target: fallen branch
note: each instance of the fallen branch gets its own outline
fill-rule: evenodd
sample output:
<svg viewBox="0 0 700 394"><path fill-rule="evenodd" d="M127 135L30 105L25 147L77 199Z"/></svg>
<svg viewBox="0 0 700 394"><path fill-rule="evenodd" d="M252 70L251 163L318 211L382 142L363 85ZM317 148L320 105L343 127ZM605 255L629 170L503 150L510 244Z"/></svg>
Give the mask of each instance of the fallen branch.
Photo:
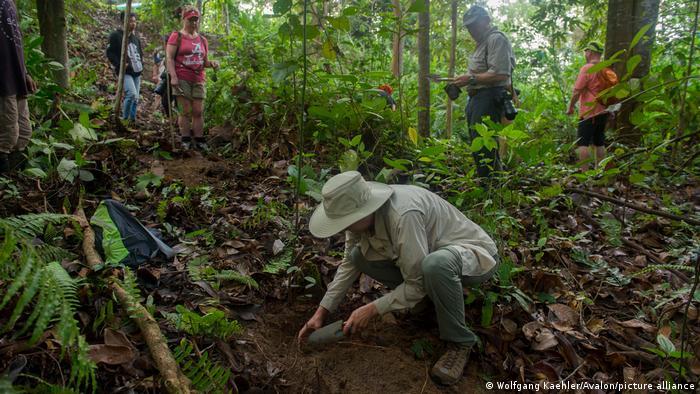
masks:
<svg viewBox="0 0 700 394"><path fill-rule="evenodd" d="M638 211L656 215L678 221L682 221L694 225L700 225L700 220L693 219L688 217L683 217L665 212L645 207L602 194L582 189L567 187L563 189L570 193L575 193L587 195L593 197L619 205L627 207Z"/></svg>
<svg viewBox="0 0 700 394"><path fill-rule="evenodd" d="M120 303L129 311L130 316L140 328L144 339L150 351L156 367L160 372L164 380L166 391L172 394L191 394L189 379L183 374L173 356L155 319L138 301L133 299L119 284L113 276L110 286ZM102 263L102 259L94 248L95 242L95 236L82 207L78 207L75 217L83 230L83 251L88 265L93 268Z"/></svg>
<svg viewBox="0 0 700 394"><path fill-rule="evenodd" d="M621 239L622 243L631 248L643 254L649 258L653 262L658 265L666 265L667 263L663 261L655 255L637 243L623 237ZM687 283L690 281L688 277L682 273L676 270L667 270L670 272L681 280L685 283Z"/></svg>

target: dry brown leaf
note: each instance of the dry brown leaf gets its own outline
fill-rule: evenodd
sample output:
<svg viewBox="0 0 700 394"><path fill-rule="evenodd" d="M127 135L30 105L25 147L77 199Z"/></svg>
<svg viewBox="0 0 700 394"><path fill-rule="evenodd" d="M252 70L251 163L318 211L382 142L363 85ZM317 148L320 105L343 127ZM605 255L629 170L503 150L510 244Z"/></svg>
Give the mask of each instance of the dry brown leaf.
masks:
<svg viewBox="0 0 700 394"><path fill-rule="evenodd" d="M637 319L633 319L622 322L619 322L620 325L627 328L639 328L645 331L650 333L654 333L656 331L656 327L650 324Z"/></svg>
<svg viewBox="0 0 700 394"><path fill-rule="evenodd" d="M554 316L550 315L549 320L553 327L560 331L569 331L574 328L578 326L578 314L572 309L568 306L563 304L553 304L548 306L549 310L553 313ZM556 320L553 318L556 317Z"/></svg>
<svg viewBox="0 0 700 394"><path fill-rule="evenodd" d="M135 357L133 350L127 346L99 344L89 346L89 358L96 363L103 363L111 365L117 365L130 363Z"/></svg>
<svg viewBox="0 0 700 394"><path fill-rule="evenodd" d="M590 332L596 335L600 333L601 331L605 329L605 322L603 319L597 318L591 318L586 324L587 327Z"/></svg>
<svg viewBox="0 0 700 394"><path fill-rule="evenodd" d="M532 340L537 334L537 333L542 327L542 326L539 322L533 321L532 322L526 323L522 328L522 330L525 336L528 340Z"/></svg>
<svg viewBox="0 0 700 394"><path fill-rule="evenodd" d="M541 351L547 350L557 346L558 342L555 336L550 329L543 328L540 332L535 338L535 339L532 343L532 347L534 350Z"/></svg>
<svg viewBox="0 0 700 394"><path fill-rule="evenodd" d="M517 333L517 322L516 324L513 320L506 318L504 318L501 322L501 324L506 332L509 334L514 335Z"/></svg>

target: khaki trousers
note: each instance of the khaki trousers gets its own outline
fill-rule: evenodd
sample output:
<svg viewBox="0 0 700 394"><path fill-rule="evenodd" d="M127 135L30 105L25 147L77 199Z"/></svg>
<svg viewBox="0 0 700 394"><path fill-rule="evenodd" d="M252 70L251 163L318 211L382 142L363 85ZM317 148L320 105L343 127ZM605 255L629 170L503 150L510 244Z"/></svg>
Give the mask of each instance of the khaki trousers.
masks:
<svg viewBox="0 0 700 394"><path fill-rule="evenodd" d="M28 106L26 98L18 98L15 96L4 96L0 98L0 153L10 153L13 151L21 151L28 145L32 131L30 123Z"/></svg>
<svg viewBox="0 0 700 394"><path fill-rule="evenodd" d="M462 260L458 253L449 248L442 248L426 256L421 263L425 291L435 307L440 334L440 338L446 341L473 345L479 338L465 325L465 308L463 292L463 287L469 287L480 284L490 279L498 269L498 264L486 274L478 276L462 276ZM391 261L367 261L362 254L360 249L356 247L350 253L350 260L362 272L383 284L391 289L395 288L404 281L399 268ZM500 260L495 256L497 262Z"/></svg>

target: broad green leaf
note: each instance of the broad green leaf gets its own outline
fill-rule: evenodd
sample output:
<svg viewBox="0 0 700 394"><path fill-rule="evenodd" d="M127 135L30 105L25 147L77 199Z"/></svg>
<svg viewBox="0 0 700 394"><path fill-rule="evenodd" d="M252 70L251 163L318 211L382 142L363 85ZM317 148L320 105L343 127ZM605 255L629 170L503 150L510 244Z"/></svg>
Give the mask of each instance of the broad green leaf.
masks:
<svg viewBox="0 0 700 394"><path fill-rule="evenodd" d="M64 66L60 63L56 61L50 61L48 64L49 68L55 71L64 69Z"/></svg>
<svg viewBox="0 0 700 394"><path fill-rule="evenodd" d="M634 55L628 60L626 65L627 73L628 74L632 74L632 73L641 61L642 59L643 58L639 55Z"/></svg>
<svg viewBox="0 0 700 394"><path fill-rule="evenodd" d="M24 169L24 173L30 176L35 178L39 178L43 179L47 177L47 175L42 169L34 167L30 168Z"/></svg>
<svg viewBox="0 0 700 394"><path fill-rule="evenodd" d="M343 31L349 31L350 29L350 22L346 15L345 17L344 15L336 18L332 17L328 18L328 20L332 26L336 29Z"/></svg>
<svg viewBox="0 0 700 394"><path fill-rule="evenodd" d="M322 48L321 53L324 58L331 60L335 60L336 58L336 53L334 49L333 44L330 39L324 42Z"/></svg>
<svg viewBox="0 0 700 394"><path fill-rule="evenodd" d="M440 145L439 145L428 147L421 150L420 155L434 157L439 155L445 152L446 148L445 147Z"/></svg>
<svg viewBox="0 0 700 394"><path fill-rule="evenodd" d="M643 26L635 36L631 42L629 48L630 50L635 47L638 43L644 36L645 33L651 28L651 24L646 24L648 25Z"/></svg>
<svg viewBox="0 0 700 394"><path fill-rule="evenodd" d="M292 5L292 1L290 0L276 0L273 6L273 11L275 15L282 15L286 13L291 9Z"/></svg>
<svg viewBox="0 0 700 394"><path fill-rule="evenodd" d="M71 182L75 179L77 166L75 161L64 158L59 162L57 167L57 171L61 179Z"/></svg>
<svg viewBox="0 0 700 394"><path fill-rule="evenodd" d="M426 1L424 0L415 0L412 5L411 5L407 11L408 13L412 13L414 12L416 13L425 12L428 10L426 6Z"/></svg>
<svg viewBox="0 0 700 394"><path fill-rule="evenodd" d="M418 143L418 135L417 130L413 127L409 127L408 130L408 136L410 141L415 145L419 144Z"/></svg>
<svg viewBox="0 0 700 394"><path fill-rule="evenodd" d="M81 169L80 171L79 169L79 176L80 180L85 182L89 182L94 180L94 176L90 171Z"/></svg>
<svg viewBox="0 0 700 394"><path fill-rule="evenodd" d="M80 123L74 123L73 127L69 132L71 136L74 141L82 142L89 141L97 141L97 136L93 129L85 127Z"/></svg>
<svg viewBox="0 0 700 394"><path fill-rule="evenodd" d="M644 174L636 172L633 172L629 177L630 184L631 183L637 185L643 184L645 180L645 178Z"/></svg>
<svg viewBox="0 0 700 394"><path fill-rule="evenodd" d="M342 11L342 15L346 16L350 16L355 15L358 13L358 8L354 6L349 6Z"/></svg>
<svg viewBox="0 0 700 394"><path fill-rule="evenodd" d="M669 355L676 350L675 346L671 340L667 337L661 334L660 334L658 335L657 336L657 342L659 345L660 349L664 351L667 355Z"/></svg>

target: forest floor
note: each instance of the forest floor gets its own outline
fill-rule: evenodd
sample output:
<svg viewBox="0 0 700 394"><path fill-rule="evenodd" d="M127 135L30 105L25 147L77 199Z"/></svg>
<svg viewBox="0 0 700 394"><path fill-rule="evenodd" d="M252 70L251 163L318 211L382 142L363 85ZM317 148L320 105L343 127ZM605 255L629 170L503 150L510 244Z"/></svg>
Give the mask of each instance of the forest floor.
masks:
<svg viewBox="0 0 700 394"><path fill-rule="evenodd" d="M673 357L661 357L645 349L659 349L658 335L677 338L683 326L692 273L675 269L653 269L643 275L634 275L650 264L693 265L700 242L697 232L675 226L674 221L649 214L641 226L628 224L637 211L580 194L574 207L563 200L539 207L542 217L529 214L536 203L509 212L536 243L541 226L558 229L562 235L547 238L536 248L519 245L505 245L503 253L519 268L508 284L486 284L481 292L491 297L493 317L488 325L479 326L486 299L467 305L467 319L481 338L459 383L449 389L434 384L427 372L442 351L435 321L429 312L421 315L397 314L375 319L365 333L322 348L298 347L296 333L317 307L321 288L331 280L342 248L342 239L316 240L302 227L297 235L289 225L295 203L304 216L314 207L311 199L295 202L287 178L288 157L266 157L241 151L232 156L221 156L216 132L230 137L234 132L219 126L209 137L214 149L209 153L176 151L162 156L171 138L167 121L157 113L159 97L144 83L137 131L127 136L140 144L124 151L94 152L92 159L112 171L103 184L89 188L88 217L102 197L113 197L135 207L135 214L145 225L163 230L165 240L179 252L175 261L164 265L145 265L137 270L141 294L154 300L157 318L172 347L184 336L163 320L160 313L172 311L177 304L202 312L215 308L243 323L244 331L226 344L206 341L207 349L217 347L215 359L233 370L239 392L390 393L483 393L486 381L553 382L631 382L656 384L665 379L679 380L669 372ZM99 364L99 392L158 392L153 376L157 375L141 337L125 317L116 316L105 324L112 330L123 332L137 352L127 361ZM700 212L700 185L695 179L661 195L616 184L617 197L661 209L664 198L691 212ZM76 199L63 187L38 189L33 182L18 180L23 200L4 206L2 213L16 215L47 210L60 211L63 199ZM263 268L286 253L297 256L296 265L316 265L321 283L308 289L295 286L290 275L265 273ZM187 275L189 261L206 255L216 269L233 269L258 281L259 289L231 281L194 280ZM381 295L386 289L364 277L349 293L345 303L326 323L347 317L354 308ZM61 371L46 355L56 346L47 340L29 355L28 372L47 379ZM700 319L696 302L687 315L688 337L695 354L689 362L689 376L700 376ZM138 176L149 173L163 177L161 192L134 191ZM108 294L81 309L81 318L88 327L97 314L96 306L109 300ZM80 47L106 69L101 42ZM165 190L191 190L190 203L174 203ZM11 362L10 344L0 341L0 372ZM105 331L89 334L90 343L102 343ZM117 26L109 16L97 15L102 26ZM299 236L296 249L277 243ZM213 239L192 233L202 229L212 232ZM108 86L112 74L106 73L99 85ZM164 220L175 227L165 232ZM100 93L109 99L113 98L105 89ZM611 228L613 221L624 227Z"/></svg>

